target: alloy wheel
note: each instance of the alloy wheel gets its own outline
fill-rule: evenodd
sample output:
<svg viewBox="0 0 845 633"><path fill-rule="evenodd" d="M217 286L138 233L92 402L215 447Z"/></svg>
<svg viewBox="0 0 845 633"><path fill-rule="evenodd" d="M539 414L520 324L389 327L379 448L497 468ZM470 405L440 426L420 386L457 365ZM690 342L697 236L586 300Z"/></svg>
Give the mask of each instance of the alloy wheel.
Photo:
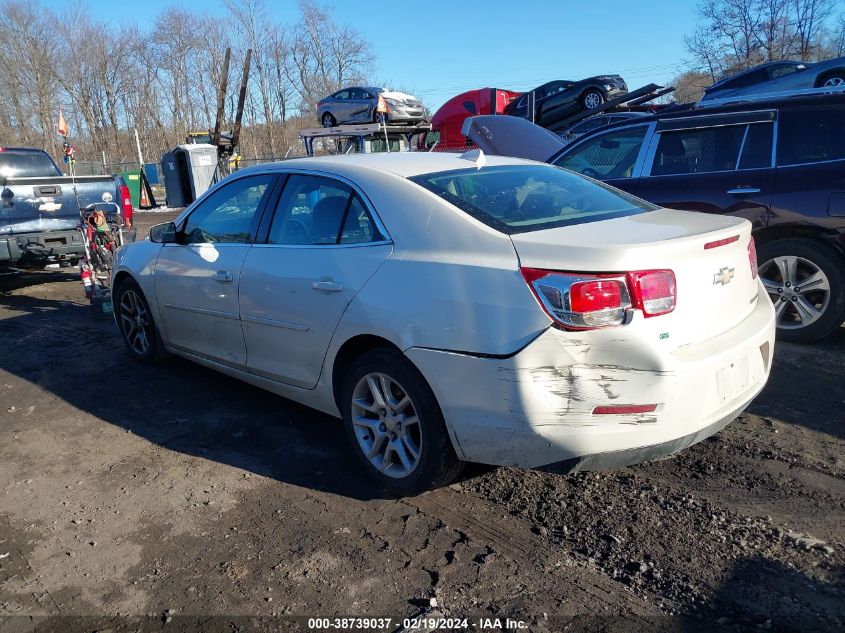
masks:
<svg viewBox="0 0 845 633"><path fill-rule="evenodd" d="M835 76L827 79L823 84L824 87L832 87L845 85L845 78L839 76Z"/></svg>
<svg viewBox="0 0 845 633"><path fill-rule="evenodd" d="M150 349L150 340L151 322L148 310L144 302L134 289L128 289L122 293L119 308L120 325L127 342L134 353L140 356L147 354Z"/></svg>
<svg viewBox="0 0 845 633"><path fill-rule="evenodd" d="M817 321L824 313L829 303L831 294L829 280L823 271L810 260L795 256L779 256L762 264L759 268L760 278L775 307L777 326L784 329L797 329L805 327Z"/></svg>
<svg viewBox="0 0 845 633"><path fill-rule="evenodd" d="M602 101L601 96L595 92L591 92L584 96L584 102L585 106L589 109L593 109L601 105Z"/></svg>
<svg viewBox="0 0 845 633"><path fill-rule="evenodd" d="M419 464L422 450L422 431L416 408L406 389L391 377L383 373L370 373L363 376L356 384L352 397L352 424L359 446L370 463L380 472L392 478L404 478L411 474Z"/></svg>

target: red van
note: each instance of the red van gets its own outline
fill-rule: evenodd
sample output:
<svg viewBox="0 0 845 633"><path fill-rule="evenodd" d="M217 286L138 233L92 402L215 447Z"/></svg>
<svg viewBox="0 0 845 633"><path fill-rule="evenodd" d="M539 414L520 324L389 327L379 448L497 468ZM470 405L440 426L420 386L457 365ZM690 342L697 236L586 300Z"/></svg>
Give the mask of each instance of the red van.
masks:
<svg viewBox="0 0 845 633"><path fill-rule="evenodd" d="M503 114L507 105L522 95L522 93L502 89L490 88L483 88L465 92L454 97L441 106L431 119L432 131L421 140L424 146L418 149L432 149L436 151L460 151L473 146L461 133L461 129L464 121L467 117L483 114Z"/></svg>

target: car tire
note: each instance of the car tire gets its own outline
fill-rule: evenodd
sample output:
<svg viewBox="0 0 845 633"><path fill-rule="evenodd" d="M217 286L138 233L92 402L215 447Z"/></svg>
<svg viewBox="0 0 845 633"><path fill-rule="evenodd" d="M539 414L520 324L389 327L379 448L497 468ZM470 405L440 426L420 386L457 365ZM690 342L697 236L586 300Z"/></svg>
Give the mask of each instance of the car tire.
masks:
<svg viewBox="0 0 845 633"><path fill-rule="evenodd" d="M459 475L463 467L454 450L437 400L422 374L398 351L379 347L356 358L345 373L341 406L345 430L350 447L367 474L383 489L396 496L409 496L448 484ZM383 405L385 391L391 394Z"/></svg>
<svg viewBox="0 0 845 633"><path fill-rule="evenodd" d="M817 240L798 238L788 238L773 241L762 245L758 251L759 275L776 309L778 339L801 343L814 342L836 331L845 320L845 260L839 252L830 245ZM801 288L801 284L812 279L818 280L811 288Z"/></svg>
<svg viewBox="0 0 845 633"><path fill-rule="evenodd" d="M117 324L125 344L131 355L138 361L149 364L155 364L161 362L168 356L148 304L140 287L134 279L124 279L113 291L113 308Z"/></svg>
<svg viewBox="0 0 845 633"><path fill-rule="evenodd" d="M337 121L331 113L327 112L322 115L321 121L323 128L329 128L337 126Z"/></svg>
<svg viewBox="0 0 845 633"><path fill-rule="evenodd" d="M845 86L845 71L834 71L834 72L824 76L819 82L818 86L827 87Z"/></svg>
<svg viewBox="0 0 845 633"><path fill-rule="evenodd" d="M605 100L604 94L600 91L595 89L590 89L581 95L581 105L583 110L591 110L596 108L603 104Z"/></svg>

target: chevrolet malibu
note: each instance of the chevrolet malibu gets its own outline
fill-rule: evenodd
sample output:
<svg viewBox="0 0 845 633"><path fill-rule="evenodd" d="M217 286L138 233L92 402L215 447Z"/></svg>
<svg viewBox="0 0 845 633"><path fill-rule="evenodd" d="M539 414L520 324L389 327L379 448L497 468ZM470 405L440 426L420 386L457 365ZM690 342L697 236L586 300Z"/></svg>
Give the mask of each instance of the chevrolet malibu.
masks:
<svg viewBox="0 0 845 633"><path fill-rule="evenodd" d="M149 240L125 246L117 253L113 283L114 315L129 351L140 361L153 362L171 352L342 419L352 453L378 484L395 494L410 494L450 482L466 461L574 472L637 463L676 452L717 432L743 411L767 382L773 349L775 313L758 278L750 223L743 219L658 208L620 191L559 168L529 161L485 156L478 149L462 155L421 153L344 156L294 160L242 170L213 187L173 222L152 227Z"/></svg>

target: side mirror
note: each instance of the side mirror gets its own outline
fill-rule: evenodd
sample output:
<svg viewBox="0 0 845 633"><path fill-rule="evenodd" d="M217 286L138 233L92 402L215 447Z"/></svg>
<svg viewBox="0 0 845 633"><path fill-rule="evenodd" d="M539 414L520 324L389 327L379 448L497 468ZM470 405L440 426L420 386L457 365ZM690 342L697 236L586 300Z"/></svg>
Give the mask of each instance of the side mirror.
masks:
<svg viewBox="0 0 845 633"><path fill-rule="evenodd" d="M149 237L151 242L164 244L176 242L176 225L172 222L155 225L150 228Z"/></svg>

